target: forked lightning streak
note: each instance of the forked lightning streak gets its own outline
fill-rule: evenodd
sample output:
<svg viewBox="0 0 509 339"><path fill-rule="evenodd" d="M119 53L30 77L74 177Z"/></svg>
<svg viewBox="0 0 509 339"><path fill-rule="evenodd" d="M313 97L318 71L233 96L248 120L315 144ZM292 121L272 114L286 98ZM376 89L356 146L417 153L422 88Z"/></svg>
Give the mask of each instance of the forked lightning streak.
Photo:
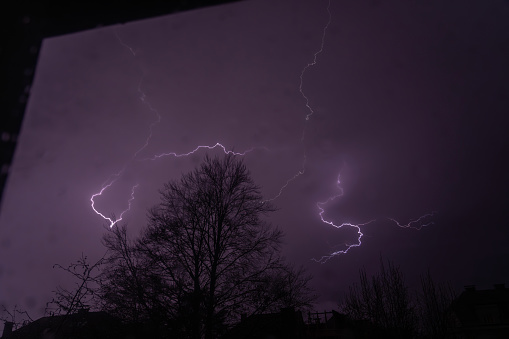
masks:
<svg viewBox="0 0 509 339"><path fill-rule="evenodd" d="M137 184L132 187L130 198L128 199L126 209L121 212L118 218L111 218L106 216L97 209L95 199L107 191L122 175L131 162L135 160L142 161L155 161L161 158L171 156L177 158L189 156L201 150L205 150L220 149L226 154L238 156L243 156L256 149L262 149L269 150L265 147L253 147L243 152L236 152L229 150L222 144L218 142L213 145L200 145L188 152L183 153L171 152L158 154L142 159L137 159L139 154L147 148L153 135L154 127L161 122L161 115L151 104L146 95L142 89L143 76L138 85L138 91L140 95L140 99L156 117L151 123L149 127L149 131L144 143L133 155L129 162L117 173L110 176L103 184L98 192L92 195L90 199L92 208L94 212L108 222L110 227L112 227L119 222L130 209L131 205L135 198L135 191L139 185ZM300 170L283 184L275 196L265 201L272 201L281 197L284 191L290 184L301 176L305 174L307 162L305 142L306 131L307 125L315 113L303 89L304 81L304 76L308 69L316 65L318 57L324 50L326 34L332 20L332 16L330 8L332 0L328 0L326 9L328 18L322 32L320 47L313 55L312 61L306 64L300 73L300 78L299 91L305 102L305 106L308 112L305 116L303 129L300 142L301 142L303 151L302 165ZM324 201L316 203L319 218L321 222L328 225L339 229L343 227L352 227L356 229L358 235L357 242L350 244L345 243L346 248L341 250L336 250L318 259L312 259L323 264L335 256L348 253L350 249L361 246L363 234L360 227L376 222L376 218L363 223L357 224L346 222L337 225L333 221L325 219L324 215L326 206L331 203L336 199L342 197L344 192L338 175L336 183L339 193L330 197ZM403 224L392 218L386 218L395 223L398 227L407 228L413 228L419 230L423 227L433 224L432 218L436 212L431 212L411 221L407 224ZM115 30L115 34L120 44L131 52L134 58L137 58L137 51L125 43Z"/></svg>

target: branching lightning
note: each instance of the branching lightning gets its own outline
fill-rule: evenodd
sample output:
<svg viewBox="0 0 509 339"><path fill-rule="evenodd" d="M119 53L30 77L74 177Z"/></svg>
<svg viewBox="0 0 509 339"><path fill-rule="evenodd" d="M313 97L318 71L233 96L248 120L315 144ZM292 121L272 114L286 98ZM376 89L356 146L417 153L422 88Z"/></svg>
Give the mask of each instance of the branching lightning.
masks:
<svg viewBox="0 0 509 339"><path fill-rule="evenodd" d="M332 221L324 218L325 208L326 205L334 201L335 199L340 198L344 195L344 191L341 185L340 176L338 174L336 185L339 193L330 197L325 201L315 203L319 212L318 214L321 222L339 229L346 226L356 228L358 236L357 242L352 244L345 243L346 248L341 250L333 250L330 254L322 256L321 258L312 260L319 263L325 263L336 255L345 254L352 248L361 246L361 240L364 235L361 230L361 226L364 226L376 222L378 219L372 219L366 222L358 224L354 224L349 222L345 222L338 225ZM421 230L424 227L434 224L432 219L437 213L435 210L430 213L424 214L418 218L411 220L406 224L402 224L396 219L387 217L386 219L391 221L401 228L412 228L417 230Z"/></svg>
<svg viewBox="0 0 509 339"><path fill-rule="evenodd" d="M309 113L306 114L305 119L304 126L301 137L301 142L303 150L303 158L301 167L299 171L287 180L285 184L283 185L275 196L265 201L272 201L278 199L282 195L284 190L294 181L300 177L300 176L305 174L306 166L307 162L306 149L304 143L306 131L309 119L315 113L309 103L309 100L303 90L304 79L304 75L309 68L316 65L318 55L322 53L324 48L325 42L326 32L331 22L332 18L330 10L330 0L328 0L327 8L328 20L322 31L321 43L319 48L313 55L313 60L307 64L301 71L300 76L299 91L301 95L305 101L305 105Z"/></svg>
<svg viewBox="0 0 509 339"><path fill-rule="evenodd" d="M431 212L426 214L419 217L419 218L411 220L406 224L402 224L398 221L395 219L391 218L387 218L387 219L392 221L393 222L398 226L402 228L412 228L417 230L421 230L424 226L425 227L429 226L435 223L431 219L437 214L436 210Z"/></svg>
<svg viewBox="0 0 509 339"><path fill-rule="evenodd" d="M101 185L101 189L96 193L93 194L90 199L92 208L94 212L108 222L110 228L122 220L124 214L130 210L132 202L135 198L135 190L139 185L137 184L132 187L130 199L128 201L127 208L120 213L119 217L114 219L110 217L108 217L97 209L95 199L100 196L114 184L122 175L132 161L136 160L139 154L148 147L153 136L154 131L154 127L160 123L162 118L160 113L153 107L146 94L142 89L143 75L139 82L137 90L138 90L140 100L142 101L155 116L155 119L150 123L148 134L143 145L136 150L131 158L120 171L112 175ZM163 157L171 156L179 158L189 156L197 152L202 149L206 149L210 150L218 148L222 150L226 154L230 154L238 156L242 156L257 149L262 149L269 150L265 147L253 147L243 152L235 152L231 150L227 150L225 146L220 143L216 143L215 145L201 145L186 153L181 153L171 152L158 154L148 158L138 159L139 161L156 160ZM115 34L120 44L131 52L134 58L138 55L135 50L123 41L115 29Z"/></svg>
<svg viewBox="0 0 509 339"><path fill-rule="evenodd" d="M104 184L99 192L92 195L90 199L91 203L91 206L95 213L102 217L102 218L110 223L109 226L112 227L123 219L124 214L130 210L132 201L135 199L135 190L139 185L137 184L132 187L130 199L128 201L128 205L126 209L121 212L118 218L113 219L104 215L104 214L98 211L95 206L95 200L94 200L97 196L101 196L103 192L112 186L115 182L118 179L119 175L114 175L115 178L111 180Z"/></svg>
<svg viewBox="0 0 509 339"><path fill-rule="evenodd" d="M161 116L157 110L153 108L149 101L146 99L146 95L142 89L143 74L138 84L138 88L137 89L140 96L140 100L148 107L151 112L155 114L156 118L149 124L149 132L143 145L134 152L131 158L123 167L119 172L110 176L101 186L100 191L92 195L90 199L92 208L95 213L102 217L105 221L109 222L109 226L110 228L123 219L124 214L130 210L132 202L135 198L134 194L135 190L139 185L137 184L132 187L130 199L129 198L127 208L121 212L118 218L113 219L105 215L96 208L95 203L95 198L100 196L116 182L123 174L129 165L138 155L141 152L148 146L153 134L154 126L158 124L161 120ZM136 52L131 47L124 43L118 34L118 33L115 29L115 34L120 44L126 48L132 53L133 57L136 57Z"/></svg>
<svg viewBox="0 0 509 339"><path fill-rule="evenodd" d="M222 144L218 142L213 145L200 145L188 152L181 153L173 152L160 153L149 157L139 158L140 153L147 148L153 135L155 126L161 122L161 115L151 104L142 88L143 75L138 85L138 92L141 100L156 117L150 124L148 134L143 145L136 150L131 158L120 171L112 175L101 185L101 189L90 197L92 210L108 222L110 227L121 221L123 217L130 209L135 197L135 191L138 187L138 183L132 187L130 197L127 203L127 208L121 212L118 218L112 218L108 217L97 209L95 199L110 189L122 175L132 161L155 161L164 157L186 157L202 150L220 149L226 154L238 156L243 156L257 149L269 150L265 147L253 147L242 152L236 152L229 150ZM332 15L330 10L331 0L329 0L326 7L328 19L322 31L320 47L313 55L312 61L306 64L300 72L300 81L298 89L305 102L306 112L300 143L303 151L301 168L283 184L275 196L262 202L272 201L281 197L287 187L301 176L305 174L307 162L305 139L307 126L315 112L311 106L308 96L304 93L304 77L309 68L317 64L318 57L324 50L326 34L332 20ZM350 249L361 246L363 234L360 227L377 222L376 218L366 222L357 224L346 222L339 224L325 218L327 206L337 199L343 197L344 193L338 174L336 182L338 193L321 202L317 202L318 216L322 223L339 229L345 227L353 227L357 233L357 241L353 243L345 243L346 248L339 250L334 250L318 259L311 259L319 263L324 263L336 256L348 253ZM411 221L406 224L402 224L393 218L385 218L402 228L411 228L419 230L434 223L432 219L436 212L431 212ZM129 50L133 57L137 59L137 51L124 42L115 30L115 35L122 46Z"/></svg>
<svg viewBox="0 0 509 339"><path fill-rule="evenodd" d="M376 218L361 224L354 224L346 222L337 225L332 221L324 219L325 206L334 200L343 196L344 192L340 182L339 174L336 183L339 193L330 197L326 201L315 203L319 211L318 214L321 222L339 229L345 226L356 228L358 236L357 242L352 244L345 244L347 249L333 251L333 252L318 259L312 259L320 263L324 263L336 255L345 254L352 248L361 246L363 234L360 227L376 222ZM306 132L307 124L311 117L315 113L309 102L309 99L303 89L303 79L306 72L309 68L316 65L318 55L322 53L324 49L325 41L327 30L331 23L332 17L330 9L331 1L328 0L327 8L328 19L323 29L322 34L320 48L313 54L313 60L306 65L302 70L300 76L299 92L305 101L305 105L308 111L309 111L305 118L305 123L301 139L302 144L304 141ZM411 221L407 224L403 224L392 218L386 218L393 222L398 226L404 228L413 228L419 230L423 227L433 224L431 219L437 212L431 212ZM280 189L279 193L274 199L280 196L285 188L294 180L305 173L306 157L305 147L303 146L304 152L302 169L298 173L288 180L284 186Z"/></svg>
<svg viewBox="0 0 509 339"><path fill-rule="evenodd" d="M300 76L300 81L299 90L303 98L304 98L306 107L309 111L305 118L306 121L308 121L310 117L315 113L310 105L308 97L305 94L303 90L303 79L304 75L308 68L316 65L318 55L323 52L325 42L326 32L328 28L331 23L332 17L330 10L330 6L331 4L330 0L328 0L327 10L328 16L328 20L322 31L322 36L321 41L320 48L314 53L312 62L308 63L302 70ZM301 139L304 140L304 132Z"/></svg>
<svg viewBox="0 0 509 339"><path fill-rule="evenodd" d="M319 259L311 259L319 263L324 263L336 255L345 254L352 248L361 246L362 242L361 241L363 234L361 230L361 226L367 225L376 221L375 219L370 220L366 222L359 224L354 224L347 222L337 225L332 221L324 219L325 207L326 205L334 200L343 196L344 192L343 188L341 187L340 176L339 174L336 183L339 193L330 197L324 202L317 202L316 205L319 211L320 220L324 223L339 229L346 226L355 228L358 234L357 243L349 244L345 243L346 249L334 251L328 255L323 256Z"/></svg>
<svg viewBox="0 0 509 339"><path fill-rule="evenodd" d="M346 244L346 249L334 251L328 255L324 256L317 260L313 259L315 262L324 263L333 257L340 254L346 254L351 248L361 246L363 234L360 227L369 224L376 220L371 220L361 224L356 224L345 222L341 224L337 225L333 222L324 218L325 206L336 199L342 197L344 193L343 189L340 184L340 177L339 174L336 183L339 193L330 197L325 201L315 203L319 211L318 214L321 222L339 229L346 226L356 228L358 236L357 242L352 244ZM301 138L301 143L304 143L308 123L311 117L315 113L310 104L308 96L305 93L303 89L304 79L304 75L309 68L317 64L318 55L322 53L324 49L326 34L332 20L332 15L330 9L331 1L329 0L326 7L328 18L322 32L320 47L313 55L313 59L301 70L300 77L299 92L305 101L305 105L308 111L305 117L305 122ZM284 186L280 190L276 198L280 196L285 188L293 181L305 173L306 161L307 160L305 146L303 145L304 152L302 169L298 173L288 180Z"/></svg>
<svg viewBox="0 0 509 339"><path fill-rule="evenodd" d="M153 156L149 158L140 159L144 161L149 160L156 160L163 157L172 156L177 158L182 157L186 157L191 155L197 152L202 149L206 149L211 150L217 148L223 149L223 153L238 156L243 156L257 149L261 149L268 150L268 147L253 147L243 152L235 152L231 150L227 150L225 146L220 143L216 143L216 144L211 146L205 145L200 145L195 148L189 152L185 153L181 153L171 152L158 154Z"/></svg>

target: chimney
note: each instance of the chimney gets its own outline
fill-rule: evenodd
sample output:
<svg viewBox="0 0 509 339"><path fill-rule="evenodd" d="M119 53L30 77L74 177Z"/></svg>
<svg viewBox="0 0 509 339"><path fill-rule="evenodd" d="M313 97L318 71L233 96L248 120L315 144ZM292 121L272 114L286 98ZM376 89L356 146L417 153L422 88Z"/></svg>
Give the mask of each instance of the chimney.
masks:
<svg viewBox="0 0 509 339"><path fill-rule="evenodd" d="M13 327L14 323L9 321L5 321L4 326L3 333L1 338L4 339L8 338L12 332Z"/></svg>

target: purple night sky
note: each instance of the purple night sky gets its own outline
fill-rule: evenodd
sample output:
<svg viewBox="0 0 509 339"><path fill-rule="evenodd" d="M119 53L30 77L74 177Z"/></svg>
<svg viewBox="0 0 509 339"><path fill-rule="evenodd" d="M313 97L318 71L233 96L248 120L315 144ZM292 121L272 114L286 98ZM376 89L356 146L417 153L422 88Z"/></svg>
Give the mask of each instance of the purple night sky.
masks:
<svg viewBox="0 0 509 339"><path fill-rule="evenodd" d="M138 184L130 211L123 216L133 238L145 224L146 210L158 202L158 188L197 166L206 154L204 149L186 158L163 157L154 161L144 160L164 152L186 153L201 145L220 144L239 153L256 146L244 159L266 199L276 196L285 183L302 169L304 147L307 158L305 173L289 184L274 202L279 209L270 220L285 231L284 256L314 274L313 286L319 291L319 309L335 307L362 267L371 272L377 269L380 254L402 266L411 287L428 268L437 281L449 281L457 288L473 283L487 288L496 283L509 283L508 179L509 49L509 3L502 1L330 1L330 23L325 31L323 51L312 64L328 20L327 0L252 0L92 30L44 40L0 216L0 303L10 308L16 304L38 319L58 284L69 284L69 276L51 266L73 262L84 252L93 260L105 253L100 241L108 222L93 212L89 200L113 174L125 169L115 183L94 201L96 208L109 217L126 209L133 185ZM337 229L320 221L318 203L339 193L336 183L339 173L344 196L326 204L324 217L337 224L374 222L362 227L362 245L321 264L312 261L357 242L356 228ZM420 230L400 228L390 218L406 223L434 210L433 224ZM300 89L303 69L302 90L314 112L306 122L309 112ZM144 145L152 129L150 143L132 158ZM218 147L207 154L220 155L223 151Z"/></svg>

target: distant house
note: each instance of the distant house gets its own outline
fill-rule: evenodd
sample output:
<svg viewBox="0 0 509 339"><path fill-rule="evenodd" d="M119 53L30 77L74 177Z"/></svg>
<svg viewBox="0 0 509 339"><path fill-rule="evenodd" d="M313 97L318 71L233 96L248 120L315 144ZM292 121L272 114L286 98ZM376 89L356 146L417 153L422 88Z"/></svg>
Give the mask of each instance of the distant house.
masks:
<svg viewBox="0 0 509 339"><path fill-rule="evenodd" d="M240 338L247 339L263 339L267 338L282 339L305 339L305 324L302 317L302 313L291 308L281 309L280 313L260 314L252 315L248 317L242 317L241 321L228 332L222 339L236 339Z"/></svg>
<svg viewBox="0 0 509 339"><path fill-rule="evenodd" d="M495 284L494 289L484 290L476 290L475 286L466 286L465 289L458 298L454 300L452 307L452 311L455 322L452 332L458 337L467 339L488 338L509 338L509 289L503 284Z"/></svg>
<svg viewBox="0 0 509 339"><path fill-rule="evenodd" d="M339 313L333 310L330 312L322 312L308 313L308 316L306 330L306 339L347 339L360 338L360 337L356 330L356 325L347 315Z"/></svg>
<svg viewBox="0 0 509 339"><path fill-rule="evenodd" d="M119 339L130 338L121 324L120 320L104 312L89 312L84 310L74 314L44 317L34 321L12 332L12 323L6 325L1 339L61 339L67 338L84 339Z"/></svg>
<svg viewBox="0 0 509 339"><path fill-rule="evenodd" d="M332 311L308 313L304 320L301 312L288 307L288 309L282 309L280 313L260 314L242 318L241 322L232 328L223 339L290 339L347 339L372 338L364 334L366 328L372 329L370 324L363 323L351 320L347 315Z"/></svg>

